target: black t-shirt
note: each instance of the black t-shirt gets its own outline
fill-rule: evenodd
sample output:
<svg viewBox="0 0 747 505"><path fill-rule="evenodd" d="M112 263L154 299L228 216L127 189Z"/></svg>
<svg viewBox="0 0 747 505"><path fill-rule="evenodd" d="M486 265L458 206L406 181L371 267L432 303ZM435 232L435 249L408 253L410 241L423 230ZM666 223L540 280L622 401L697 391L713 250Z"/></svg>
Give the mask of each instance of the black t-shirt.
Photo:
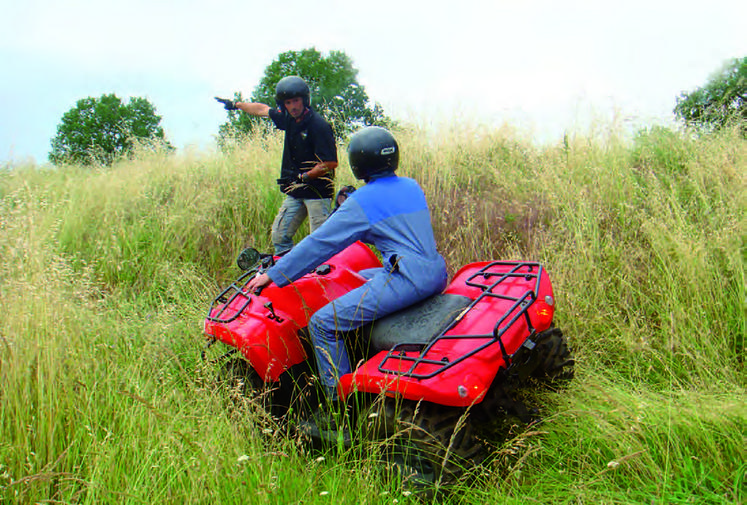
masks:
<svg viewBox="0 0 747 505"><path fill-rule="evenodd" d="M333 131L329 123L312 109L308 109L299 123L292 116L278 109L270 109L269 116L277 128L285 131L285 138L281 169L281 178L277 181L282 191L296 198L311 199L332 198L334 194L334 170L330 170L325 176L312 180L305 184L298 182L298 176L312 168L321 161L332 161L337 162L337 151Z"/></svg>

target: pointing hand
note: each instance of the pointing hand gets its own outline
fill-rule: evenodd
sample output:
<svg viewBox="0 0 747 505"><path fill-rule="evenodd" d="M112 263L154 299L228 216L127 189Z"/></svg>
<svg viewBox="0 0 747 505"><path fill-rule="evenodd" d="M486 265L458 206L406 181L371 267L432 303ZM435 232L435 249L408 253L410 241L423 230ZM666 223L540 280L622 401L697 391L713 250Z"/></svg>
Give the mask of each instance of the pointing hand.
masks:
<svg viewBox="0 0 747 505"><path fill-rule="evenodd" d="M220 102L224 107L227 111L237 110L237 108L235 102L228 99L220 98L219 97L215 97L216 101Z"/></svg>

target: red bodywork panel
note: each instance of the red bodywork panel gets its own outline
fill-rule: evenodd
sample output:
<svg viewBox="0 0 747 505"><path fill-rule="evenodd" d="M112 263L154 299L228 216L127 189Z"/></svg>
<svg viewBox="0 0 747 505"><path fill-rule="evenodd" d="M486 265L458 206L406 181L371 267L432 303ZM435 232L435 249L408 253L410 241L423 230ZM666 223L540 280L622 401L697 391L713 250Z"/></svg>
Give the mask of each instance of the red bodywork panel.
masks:
<svg viewBox="0 0 747 505"><path fill-rule="evenodd" d="M481 402L499 369L508 366L506 359L516 352L531 333L530 325L537 332L546 330L552 322L554 303L551 283L545 270L536 263L514 262L483 262L467 265L457 272L444 293L468 296L474 301L456 320L455 324L421 351L383 351L374 356L352 373L341 377L339 392L344 397L356 391L394 395L415 400L423 399L444 405L464 407Z"/></svg>
<svg viewBox="0 0 747 505"><path fill-rule="evenodd" d="M362 270L383 266L375 254L364 244L356 242L330 259L315 271L282 288L271 284L258 295L249 295L245 289L250 277L242 278L243 283L235 283L228 289L222 304L213 305L205 322L205 334L240 350L246 358L265 381L277 381L282 373L290 367L308 359L297 334L298 330L306 326L311 315L331 301L363 284L366 280L357 273ZM329 272L322 273L324 265L329 265ZM264 305L272 301L272 312Z"/></svg>

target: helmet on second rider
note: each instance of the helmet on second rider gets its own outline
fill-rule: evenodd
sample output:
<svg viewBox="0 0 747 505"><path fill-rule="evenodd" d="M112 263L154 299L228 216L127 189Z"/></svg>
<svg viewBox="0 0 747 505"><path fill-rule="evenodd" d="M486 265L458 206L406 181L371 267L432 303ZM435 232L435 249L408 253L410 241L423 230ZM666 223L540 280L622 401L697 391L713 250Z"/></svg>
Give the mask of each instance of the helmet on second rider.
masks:
<svg viewBox="0 0 747 505"><path fill-rule="evenodd" d="M283 109L285 100L297 97L302 97L303 101L305 107L309 107L311 102L310 95L310 90L308 85L301 77L295 76L288 76L281 79L276 86L276 94L275 98L278 107Z"/></svg>
<svg viewBox="0 0 747 505"><path fill-rule="evenodd" d="M393 135L385 128L374 126L370 126L359 131L351 137L348 147L349 163L355 177L367 182L373 175L389 172L393 172L398 168L399 154L399 147Z"/></svg>

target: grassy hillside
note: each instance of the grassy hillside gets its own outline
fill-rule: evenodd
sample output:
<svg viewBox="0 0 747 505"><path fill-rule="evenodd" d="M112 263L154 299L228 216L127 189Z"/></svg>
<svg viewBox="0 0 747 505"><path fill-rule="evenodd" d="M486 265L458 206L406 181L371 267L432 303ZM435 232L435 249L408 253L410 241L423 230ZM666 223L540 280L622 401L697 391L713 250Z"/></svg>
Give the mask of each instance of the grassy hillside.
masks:
<svg viewBox="0 0 747 505"><path fill-rule="evenodd" d="M616 136L572 136L556 146L538 148L511 133L461 128L431 136L415 129L396 133L402 149L401 173L418 179L428 195L439 246L452 273L465 262L488 259L536 259L546 264L557 296L556 324L568 335L576 357L576 378L565 392L543 396L545 422L538 427L516 426L508 440L494 445L493 457L480 476L441 498L449 503L741 503L745 501L747 410L745 403L745 203L747 142L731 133L699 139L656 128L628 142ZM246 243L269 251L269 228L281 198L275 184L282 145L280 136L253 140L230 155L144 153L105 169L23 167L0 171L0 452L0 501L24 503L407 503L415 499L395 481L386 480L359 449L337 451L318 459L296 442L276 435L252 405L237 406L211 384L214 372L200 362L202 320L214 292L237 273L233 258ZM354 182L343 161L338 183Z"/></svg>

